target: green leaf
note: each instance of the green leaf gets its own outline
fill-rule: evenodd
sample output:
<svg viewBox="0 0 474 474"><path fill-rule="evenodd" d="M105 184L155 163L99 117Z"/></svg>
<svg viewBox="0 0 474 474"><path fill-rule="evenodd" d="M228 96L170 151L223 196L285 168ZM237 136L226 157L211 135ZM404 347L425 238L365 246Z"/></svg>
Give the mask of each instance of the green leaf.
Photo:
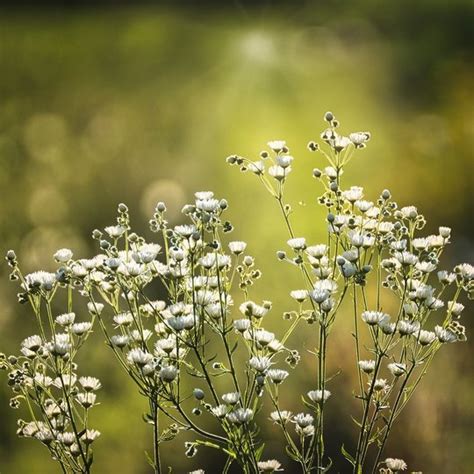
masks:
<svg viewBox="0 0 474 474"><path fill-rule="evenodd" d="M351 454L345 449L344 444L341 447L341 452L347 461L349 461L354 467L355 465L355 460Z"/></svg>
<svg viewBox="0 0 474 474"><path fill-rule="evenodd" d="M264 450L265 446L265 444L263 444L258 448L256 449L255 453L257 461L259 461L260 460Z"/></svg>

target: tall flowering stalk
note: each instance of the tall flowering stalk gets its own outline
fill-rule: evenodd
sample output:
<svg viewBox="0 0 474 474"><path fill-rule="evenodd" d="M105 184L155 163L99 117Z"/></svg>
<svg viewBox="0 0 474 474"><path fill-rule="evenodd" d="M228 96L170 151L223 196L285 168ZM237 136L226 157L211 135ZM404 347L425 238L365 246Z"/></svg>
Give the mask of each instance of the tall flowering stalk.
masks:
<svg viewBox="0 0 474 474"><path fill-rule="evenodd" d="M93 326L93 320L78 322L73 311L73 295L71 278L66 268L72 257L72 252L62 248L55 255L56 261L62 265L56 273L40 271L24 276L20 269L15 253L9 250L6 259L12 269L11 280L20 280L22 292L18 294L19 303L29 303L37 322L38 333L23 340L21 344L20 355L10 356L0 355L0 367L8 371L8 383L15 394L10 401L11 408L19 408L22 403L26 406L30 421L19 419L17 432L19 436L37 439L47 448L53 460L58 461L63 473L89 473L93 462L92 443L100 436L100 432L91 428L89 423L90 411L96 404L96 392L101 386L100 381L93 377L78 377L78 367L74 360L90 334ZM66 291L65 313L57 314L57 309L63 305L64 299L57 294Z"/></svg>
<svg viewBox="0 0 474 474"><path fill-rule="evenodd" d="M3 357L2 365L10 370L10 384L31 409L32 422L21 422L19 433L41 439L66 472L89 472L92 461L91 443L100 434L88 427L88 411L95 403L95 391L101 384L91 377L77 379L74 358L97 320L110 351L146 401L148 408L142 419L152 427L153 441L148 460L156 474L166 471L171 460L161 452L162 444L186 432L194 437L185 443L185 454L192 458L200 447L214 448L225 454L224 474L235 464L246 474L282 471L280 460L261 460L265 449L261 427L267 418L280 429L286 453L304 474L329 472L333 461L325 454L325 405L342 390L335 376L328 374L327 354L333 328L340 312L353 312L354 364L360 413L353 418L357 428L357 445L340 449L354 474L381 472L387 474L407 469L403 459L382 457L391 429L425 374L437 351L448 343L465 340L465 330L458 320L465 306L459 301L464 292L472 298L474 269L469 263L456 266L452 272L437 269L444 248L451 242L451 229L441 226L437 235L418 236L426 221L414 206L398 207L388 190L383 190L375 202L365 199L363 187L343 185L343 174L348 163L371 140L369 132L356 132L345 136L338 133L339 124L332 113L325 114L328 126L321 134L322 145L310 141L309 148L328 162L326 168L312 171L324 191L317 201L327 209L324 227L328 232L324 242L312 244L295 231L292 208L284 194L294 161L284 141L273 141L256 161L233 155L228 162L256 175L278 205L288 234L288 249L276 252L279 260L295 267L301 276L301 287L288 292L295 305L283 314L288 322L280 327L278 335L265 329L264 323L272 309L271 301L254 301L251 296L252 286L262 276L244 242L226 238L234 226L224 217L229 204L210 192L196 192L194 201L183 208L184 223L172 227L166 219L166 204L158 203L149 225L156 238L152 242L132 231L128 207L120 203L116 224L92 232L100 251L92 259L74 259L70 251L63 249L55 254L62 267L55 273L40 272L22 277L13 251L6 256L24 290L19 299L30 302L37 319L40 334L22 342L22 357ZM282 406L280 394L289 387L294 398L300 398L286 381L303 356L289 345L297 327L307 324L312 328L304 333L312 349L307 356L314 361L314 376L303 397L303 411L294 414ZM73 289L86 298L90 321L76 324L72 306ZM52 299L60 287L67 290L67 313L55 317ZM40 418L33 412L33 404L39 409Z"/></svg>
<svg viewBox="0 0 474 474"><path fill-rule="evenodd" d="M308 245L305 238L296 235L290 220L292 208L284 199L284 189L292 169L293 159L284 140L269 142L270 152L261 152L259 160L254 161L235 155L228 157L228 162L256 175L277 203L290 236L288 243L292 250L290 257L285 251L278 252L278 258L300 268L303 289L291 291L291 295L299 304L298 314L309 314L307 322L316 322L316 362L317 390L308 392L309 406L313 413L305 417L310 440L305 469L323 472L329 469L331 462L324 459L324 406L331 393L326 387L331 380L326 373L326 357L329 332L343 301L349 296L353 305L355 359L362 412L360 420L355 422L360 430L354 456L342 447L343 456L352 464L354 473L375 472L380 468L382 454L393 424L425 374L434 356L443 344L465 340L465 329L458 321L464 307L458 300L463 291L472 297L474 268L468 264L457 265L452 272L437 271L443 249L450 243L451 229L441 226L437 235L419 237L418 233L425 225L425 219L414 206L398 207L388 190L383 190L376 203L365 199L362 187L343 188L342 179L344 169L359 149L365 148L370 136L369 132L355 132L345 136L338 133L339 123L330 111L324 117L329 126L320 135L325 148L313 141L308 144L309 151L319 153L328 164L323 170L313 169L313 176L322 184L324 192L317 201L326 208L327 242L316 245ZM398 301L398 309L393 316L383 312L385 294L382 287L391 292ZM403 461L387 458L383 472L394 472L402 469ZM375 444L375 460L371 469L366 466L368 452ZM287 452L293 453L283 420L279 420L288 443ZM369 333L369 344L362 346L361 329ZM442 312L440 323L433 326L434 311ZM367 285L375 286L373 301L369 299ZM362 360L362 347L369 353L370 360ZM440 298L450 295L452 300L445 301Z"/></svg>

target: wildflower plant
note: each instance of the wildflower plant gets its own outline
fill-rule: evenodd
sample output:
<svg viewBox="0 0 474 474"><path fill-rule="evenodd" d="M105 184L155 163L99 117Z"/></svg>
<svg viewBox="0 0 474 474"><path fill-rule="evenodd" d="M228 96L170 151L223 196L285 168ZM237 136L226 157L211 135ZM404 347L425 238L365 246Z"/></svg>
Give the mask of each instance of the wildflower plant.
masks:
<svg viewBox="0 0 474 474"><path fill-rule="evenodd" d="M112 354L149 406L142 419L152 427L153 441L148 459L155 473L163 473L161 446L168 441L185 435L185 454L192 458L200 448L214 448L225 454L224 473L236 463L244 474L281 471L283 459L265 459L261 425L270 422L280 430L286 454L305 473L330 471L332 462L325 453L325 406L346 387L336 386L337 378L328 374L327 356L331 333L340 313L350 307L353 314L354 368L358 385L354 392L361 409L353 418L358 442L353 448L341 447L341 452L353 472L397 472L407 469L403 459L382 458L391 429L425 374L437 351L446 344L465 340L465 328L458 322L464 307L459 300L463 292L472 297L474 268L468 264L457 265L452 272L438 269L443 250L451 241L451 229L441 226L437 235L418 236L426 221L414 206L398 207L388 190L383 190L375 202L365 199L363 187L343 187L342 177L346 167L370 140L370 132L358 132L345 136L338 134L339 121L329 112L324 116L329 126L321 135L322 145L310 141L309 149L328 162L326 168L312 171L323 191L318 201L327 211L324 226L328 232L324 243L310 243L295 231L292 208L284 196L294 161L285 142L273 141L256 162L233 154L227 162L257 176L279 208L288 234L287 249L277 252L277 260L291 265L301 276L301 287L288 290L293 305L284 312L290 321L276 334L264 328L273 303L251 299L252 287L261 276L254 257L247 252L247 243L226 237L234 228L225 216L229 203L210 192L196 192L194 202L183 207L184 223L173 226L166 219L166 204L159 202L148 225L156 237L152 242L132 231L128 207L120 203L116 224L92 232L100 252L91 259L76 259L64 248L55 255L62 267L55 273L40 272L23 278L13 251L6 258L24 287L19 299L31 302L41 333L22 342L22 357L4 357L1 364L10 371L10 383L30 407L36 406L42 418L21 424L19 432L41 439L66 472L89 472L92 461L91 443L99 434L88 427L88 414L101 383L89 377L77 379L74 357L97 323ZM305 389L300 413L293 413L281 404L281 392L288 389L295 400L301 398L287 381L303 356L311 360L317 382ZM71 300L74 291L86 298L89 321L76 324ZM51 302L56 292L64 287L67 293L67 313L54 317ZM313 350L300 354L293 336L298 327L307 324L311 327L305 333ZM439 312L441 323L433 324L433 312ZM386 310L395 299L396 311Z"/></svg>
<svg viewBox="0 0 474 474"><path fill-rule="evenodd" d="M38 333L24 339L21 343L20 354L7 356L0 354L0 367L8 371L8 384L15 395L9 400L11 408L19 408L22 403L26 406L29 420L19 419L17 434L22 437L33 438L41 442L48 450L53 460L58 462L63 472L89 473L93 462L92 444L100 436L100 432L90 427L90 411L97 403L96 391L102 387L98 378L78 375L78 366L74 360L92 331L94 318L79 323L73 310L73 282L66 268L72 257L72 251L62 248L55 255L55 260L62 266L54 273L40 271L23 275L14 252L9 250L6 257L8 265L12 268L11 279L21 281L21 291L18 295L19 302L29 304L35 316ZM55 309L64 306L65 313L57 314ZM66 292L66 297L61 299L59 293Z"/></svg>

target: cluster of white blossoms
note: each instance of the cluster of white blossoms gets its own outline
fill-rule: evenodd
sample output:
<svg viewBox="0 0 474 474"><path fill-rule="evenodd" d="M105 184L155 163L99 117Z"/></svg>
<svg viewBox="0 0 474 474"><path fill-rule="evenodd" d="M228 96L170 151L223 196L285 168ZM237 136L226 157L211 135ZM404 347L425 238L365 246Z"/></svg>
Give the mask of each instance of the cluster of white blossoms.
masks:
<svg viewBox="0 0 474 474"><path fill-rule="evenodd" d="M17 434L22 437L32 438L41 442L48 450L52 458L58 462L64 472L89 472L92 464L92 443L100 436L100 432L90 427L90 411L97 403L97 391L102 387L98 378L78 376L78 367L75 361L78 352L86 341L93 328L93 318L79 323L72 309L72 291L67 291L67 312L56 314L56 309L60 304L53 301L59 292L67 287L61 273L52 273L41 271L25 275L20 270L15 253L9 250L6 259L8 264L12 269L11 278L21 282L22 293L18 294L20 302L30 304L36 318L38 333L26 338L21 342L19 355L0 355L0 367L8 371L8 383L14 393L10 401L11 408L19 408L23 404L28 407L29 421L19 418ZM63 248L54 255L57 262L66 263L72 259L72 252Z"/></svg>
<svg viewBox="0 0 474 474"><path fill-rule="evenodd" d="M309 425L302 427L297 423L301 433L315 435L317 442L309 444L305 452L292 441L286 428L287 421L294 418L278 406L276 392L271 397L276 409L271 418L282 428L290 457L301 464L303 470L324 469L323 417L324 403L332 393L327 389L326 358L328 336L343 299L353 300L356 366L359 382L358 398L362 400L362 415L358 421L359 437L354 456L344 451L345 458L352 464L354 473L367 469L366 461L368 450L378 442L374 471L379 467L381 456L393 423L425 373L433 357L443 344L466 340L465 327L458 321L465 306L457 300L465 294L472 298L474 268L469 264L462 264L449 271L439 269L442 252L451 241L451 228L440 226L436 235L419 236L426 222L415 206L399 207L387 189L383 190L375 201L369 199L361 186L344 187L342 181L345 165L370 141L370 132L355 132L345 136L339 133L339 123L329 111L324 117L329 126L319 136L327 147L311 141L307 148L326 159L327 166L313 169L313 176L323 187L324 191L317 201L327 209L326 224L328 237L325 243L309 243L307 238L296 233L292 221L293 208L285 200L284 190L295 161L285 141L268 142L269 151L261 152L259 160L254 161L235 155L228 157L227 162L255 175L277 201L289 234L288 246L291 251L281 250L277 252L278 259L299 268L302 276L302 287L291 291L290 296L298 305L298 310L286 313L296 322L315 323L317 388L308 392L308 405L313 411L311 415L298 414L298 420L307 420ZM387 290L394 294L399 303L391 313L385 309L390 307L385 301ZM388 458L385 467L393 472L404 469ZM369 360L362 357L363 347L368 349Z"/></svg>
<svg viewBox="0 0 474 474"><path fill-rule="evenodd" d="M173 462L160 448L183 432L195 434L195 439L184 442L184 454L191 458L203 447L219 449L227 458L223 473L235 464L246 474L281 471L287 455L290 472L295 472L295 462L303 473L328 471L332 465L325 453L325 407L346 387L337 386L337 377L327 375L327 358L330 335L341 308L353 308L355 366L361 412L357 420L358 438L353 454L341 449L354 474L365 472L398 472L407 469L403 460L381 457L391 429L440 347L467 339L460 320L465 306L459 299L473 293L474 267L465 263L448 272L439 268L442 252L451 241L451 229L441 226L436 235L418 236L426 221L414 206L399 207L386 189L372 202L360 186L342 186L343 169L370 140L368 131L339 135L339 123L329 111L324 117L328 126L321 134L322 145L312 141L307 147L328 162L311 173L324 190L318 201L327 211L322 227L328 232L324 243L312 242L294 231L292 206L285 201L284 191L296 162L284 140L272 141L256 161L233 155L226 161L256 175L277 203L288 233L284 250L277 251L277 259L300 272L301 282L296 289L288 288L290 310L283 312L285 322L272 332L266 322L278 312L269 301L252 298L252 287L261 276L254 257L247 252L247 242L227 239L234 226L224 217L229 203L210 192L196 192L193 202L182 207L183 221L173 226L166 219L166 204L159 202L148 225L155 236L152 242L132 231L128 207L120 203L116 223L92 232L99 249L93 258L75 258L70 249L60 249L53 256L59 267L53 272L39 271L23 277L12 250L7 255L14 279L21 279L20 302L30 302L38 323L38 333L22 341L20 356L1 357L1 365L9 370L9 383L18 396L11 399L14 407L23 399L39 410L36 419L20 423L19 434L40 439L66 472L90 472L92 461L91 445L100 433L89 426L89 410L97 404L96 392L102 385L96 378L79 376L74 358L98 325L111 353L148 403L149 411L143 418L153 429L152 451L147 456L155 474L169 470L161 464ZM268 418L283 435L282 459L263 460L265 442L261 425ZM303 394L297 393L291 383L292 372L300 369L301 351L307 358L303 370L312 372ZM302 351L290 347L294 332L305 325L303 348L316 348ZM76 293L87 306L87 319L76 318ZM66 291L67 306L61 312L53 299L60 289ZM292 395L294 413L282 406L280 393L286 390ZM368 467L370 449L375 450L375 463ZM349 298L353 304L341 306Z"/></svg>

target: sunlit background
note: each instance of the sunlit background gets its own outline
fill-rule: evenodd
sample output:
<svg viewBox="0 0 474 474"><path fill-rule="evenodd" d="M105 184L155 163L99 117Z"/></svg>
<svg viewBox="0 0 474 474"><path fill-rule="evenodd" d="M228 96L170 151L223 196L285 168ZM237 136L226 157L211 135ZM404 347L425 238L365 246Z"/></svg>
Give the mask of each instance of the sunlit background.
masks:
<svg viewBox="0 0 474 474"><path fill-rule="evenodd" d="M287 192L294 206L296 229L312 243L324 238L323 212L315 203L320 190L311 176L312 167L324 165L305 149L308 141L319 136L325 110L333 110L345 131L371 130L373 139L345 174L346 183L364 185L372 199L388 187L401 205L415 203L428 219L428 233L443 224L453 227L454 243L446 253L445 266L473 260L473 157L472 44L473 4L468 0L431 0L386 2L357 0L352 2L238 2L198 2L200 6L166 6L111 4L102 7L5 9L0 13L0 252L14 247L25 270L53 269L52 254L60 247L71 247L77 255L92 255L91 230L113 223L118 202L128 203L137 230L144 233L157 200L166 200L173 223L181 222L180 208L197 190L211 190L230 202L229 217L236 228L232 238L250 241L249 251L256 256L264 275L252 297L275 302L269 321L270 330L282 325L282 311L292 309L288 291L299 287L298 275L275 261L275 251L284 247L287 236L275 205L257 181L226 166L225 157L233 153L255 158L269 139L286 139L296 161ZM474 423L473 342L444 347L402 418L385 452L405 459L411 469L431 473L472 473L474 469L473 439ZM103 433L95 448L95 472L133 474L150 472L143 453L150 443L150 431L140 418L146 407L133 386L119 370L97 331L82 360L82 370L102 378L101 404L93 414L95 427ZM350 318L342 315L331 338L331 369L345 371L330 388L335 395L328 407L328 452L336 458L341 444L354 446L355 427L349 417L358 407L351 398L354 381ZM8 407L9 393L3 373L0 383L0 472L7 474L60 472L37 441L16 439L16 412ZM0 351L17 353L19 342L33 331L33 317L16 303L16 284L8 282L8 269L2 263L0 279ZM217 473L212 452L202 449L192 461L186 459L181 441L165 451L164 462L181 472L201 467ZM302 409L297 392L308 391L306 372L312 370L309 360L299 371L285 402L295 410ZM278 456L279 434L269 427L268 456ZM472 310L464 316L469 338L474 329ZM348 472L347 464L336 462L337 472Z"/></svg>

